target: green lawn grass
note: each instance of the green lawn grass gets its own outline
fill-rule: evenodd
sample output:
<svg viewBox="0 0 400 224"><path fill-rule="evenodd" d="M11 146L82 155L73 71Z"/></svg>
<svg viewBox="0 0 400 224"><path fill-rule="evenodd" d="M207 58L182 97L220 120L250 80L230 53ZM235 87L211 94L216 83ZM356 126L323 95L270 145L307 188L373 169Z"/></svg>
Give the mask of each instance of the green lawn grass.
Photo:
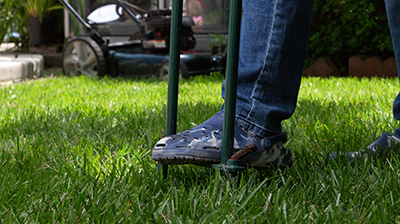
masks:
<svg viewBox="0 0 400 224"><path fill-rule="evenodd" d="M397 79L313 78L303 78L297 108L293 117L282 124L288 133L290 139L286 145L294 150L294 167L284 170L260 170L248 169L240 175L240 181L212 169L190 165L172 166L167 179L163 181L155 162L151 160L151 150L165 128L165 115L167 92L167 82L157 79L145 79L131 80L106 78L99 80L83 77L70 77L59 76L0 87L0 222L7 223L241 223L376 223L400 222L399 154L391 152L383 157L369 156L350 164L347 160L328 161L327 157L331 151L357 150L369 146L383 131L392 132L400 125L392 116L391 108L400 86ZM217 74L180 81L180 89L177 130L182 131L201 123L219 109L221 104L220 87L223 77Z"/></svg>

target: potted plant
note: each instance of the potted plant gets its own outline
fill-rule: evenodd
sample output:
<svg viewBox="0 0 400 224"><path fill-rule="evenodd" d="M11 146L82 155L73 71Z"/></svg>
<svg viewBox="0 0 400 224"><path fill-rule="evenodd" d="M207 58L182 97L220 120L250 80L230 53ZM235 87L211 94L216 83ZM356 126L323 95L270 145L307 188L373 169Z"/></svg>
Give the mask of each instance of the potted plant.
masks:
<svg viewBox="0 0 400 224"><path fill-rule="evenodd" d="M21 0L22 7L23 7L25 12L28 17L28 23L30 34L30 46L39 46L44 44L48 45L51 44L53 35L54 21L51 16L52 11L64 8L57 0Z"/></svg>
<svg viewBox="0 0 400 224"><path fill-rule="evenodd" d="M227 37L218 33L214 33L216 34L209 34L208 36L212 38L210 41L209 46L210 49L211 47L211 51L213 55L219 53L226 53L226 47L228 43L228 41Z"/></svg>
<svg viewBox="0 0 400 224"><path fill-rule="evenodd" d="M29 39L26 34L27 32L26 28L28 24L28 20L25 14L19 1L11 0L0 0L0 45L3 41L7 41L15 43L15 47L10 50L15 51L15 50L19 51L25 49L28 45Z"/></svg>

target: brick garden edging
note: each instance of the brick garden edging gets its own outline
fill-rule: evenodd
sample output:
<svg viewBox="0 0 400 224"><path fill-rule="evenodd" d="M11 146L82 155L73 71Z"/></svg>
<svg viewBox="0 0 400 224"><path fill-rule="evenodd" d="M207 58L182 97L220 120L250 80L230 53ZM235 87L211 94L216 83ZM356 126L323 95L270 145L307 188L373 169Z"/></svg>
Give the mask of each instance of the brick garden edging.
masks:
<svg viewBox="0 0 400 224"><path fill-rule="evenodd" d="M331 77L329 76L339 76L340 74L340 72L336 65L333 63L331 59L326 57L321 57L323 58L318 59L315 63L304 70L303 75L308 76Z"/></svg>
<svg viewBox="0 0 400 224"><path fill-rule="evenodd" d="M348 61L348 76L353 77L398 77L396 63L395 58L391 57L385 60L382 58L377 56L368 58L364 55L357 55L349 58ZM306 68L303 73L306 76L317 76L321 77L340 76L340 72L336 65L332 61L332 60L326 57L324 57L319 59L312 65Z"/></svg>
<svg viewBox="0 0 400 224"><path fill-rule="evenodd" d="M356 55L358 56L353 56L348 59L349 73L349 77L372 77L376 76L381 77L397 77L397 71L395 58L391 57L385 60L382 58L377 56L368 58L364 55Z"/></svg>

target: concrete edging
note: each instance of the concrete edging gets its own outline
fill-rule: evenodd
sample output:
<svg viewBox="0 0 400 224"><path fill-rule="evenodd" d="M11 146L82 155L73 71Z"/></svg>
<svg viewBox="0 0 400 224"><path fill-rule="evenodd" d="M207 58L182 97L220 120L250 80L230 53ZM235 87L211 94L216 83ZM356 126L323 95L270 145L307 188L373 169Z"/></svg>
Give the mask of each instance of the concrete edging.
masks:
<svg viewBox="0 0 400 224"><path fill-rule="evenodd" d="M5 81L18 80L30 78L36 75L41 75L44 70L44 56L37 54L7 53L5 54L0 54L0 81Z"/></svg>

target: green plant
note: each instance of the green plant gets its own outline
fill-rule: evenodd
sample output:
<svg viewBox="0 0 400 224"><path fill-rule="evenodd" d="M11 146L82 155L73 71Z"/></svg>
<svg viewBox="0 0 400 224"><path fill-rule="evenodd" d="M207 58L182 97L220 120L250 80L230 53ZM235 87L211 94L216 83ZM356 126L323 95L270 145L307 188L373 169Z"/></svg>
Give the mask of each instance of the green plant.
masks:
<svg viewBox="0 0 400 224"><path fill-rule="evenodd" d="M216 34L208 34L209 37L213 37L212 38L210 41L209 45L209 49L215 46L227 46L228 42L227 36L222 35L218 33L214 33Z"/></svg>
<svg viewBox="0 0 400 224"><path fill-rule="evenodd" d="M27 14L28 18L39 18L41 22L43 17L44 18L48 17L53 10L57 10L63 8L61 4L58 3L58 0L21 0L21 3L24 9Z"/></svg>
<svg viewBox="0 0 400 224"><path fill-rule="evenodd" d="M384 57L392 56L393 50L385 9L384 1L376 0L361 0L357 1L351 0L347 1L327 0L316 0L314 6L307 57L307 64L312 63L320 57L327 56L331 58L339 67L343 68L347 67L347 61L350 56L360 54L364 54L368 56L380 56Z"/></svg>
<svg viewBox="0 0 400 224"><path fill-rule="evenodd" d="M11 41L15 43L18 48L25 48L29 41L29 36L26 29L27 23L27 17L23 10L21 5L19 1L7 0L0 0L0 45L3 41L5 36ZM18 39L14 38L13 40L9 35L13 32L16 32L20 34L21 37Z"/></svg>

